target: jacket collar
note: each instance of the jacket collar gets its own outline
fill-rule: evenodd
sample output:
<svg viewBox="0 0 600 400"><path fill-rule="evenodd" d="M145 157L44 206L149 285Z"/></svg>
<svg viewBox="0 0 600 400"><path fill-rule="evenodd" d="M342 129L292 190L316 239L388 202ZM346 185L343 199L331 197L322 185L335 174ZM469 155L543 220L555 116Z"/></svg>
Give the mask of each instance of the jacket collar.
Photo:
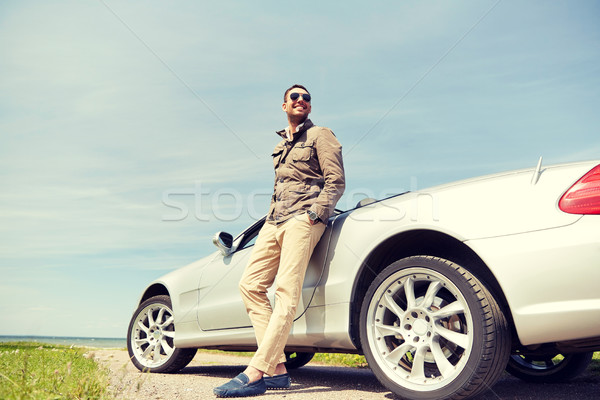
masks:
<svg viewBox="0 0 600 400"><path fill-rule="evenodd" d="M294 133L293 136L295 136L302 133L310 128L314 125L311 120L307 118L304 122L300 130L299 131ZM275 132L285 140L287 139L286 130L287 129L285 129Z"/></svg>

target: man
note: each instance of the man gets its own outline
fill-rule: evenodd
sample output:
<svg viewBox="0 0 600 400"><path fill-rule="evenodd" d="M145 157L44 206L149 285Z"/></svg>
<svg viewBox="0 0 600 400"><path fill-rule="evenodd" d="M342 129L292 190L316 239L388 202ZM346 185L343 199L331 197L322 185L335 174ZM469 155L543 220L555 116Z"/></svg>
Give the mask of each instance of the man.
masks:
<svg viewBox="0 0 600 400"><path fill-rule="evenodd" d="M286 389L292 385L286 370L284 349L295 315L307 266L314 248L325 230L326 224L345 188L345 181L341 146L331 130L314 125L308 117L311 111L311 96L303 85L294 85L285 92L282 108L288 118L288 127L277 133L284 139L276 146L272 155L275 169L275 185L267 220L259 234L248 264L240 282L240 290L255 331L258 349L245 371L229 382L213 390L218 397L244 397L262 394L268 389ZM273 310L267 297L267 290L273 283L277 277L277 288L275 294L275 305Z"/></svg>

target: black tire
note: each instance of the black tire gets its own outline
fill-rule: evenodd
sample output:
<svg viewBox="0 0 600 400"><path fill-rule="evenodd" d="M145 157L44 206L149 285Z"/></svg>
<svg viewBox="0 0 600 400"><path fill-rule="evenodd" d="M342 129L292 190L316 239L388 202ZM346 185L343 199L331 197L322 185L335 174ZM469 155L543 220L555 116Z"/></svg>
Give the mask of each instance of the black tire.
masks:
<svg viewBox="0 0 600 400"><path fill-rule="evenodd" d="M141 371L157 373L172 373L178 371L188 365L195 356L197 349L193 348L176 348L173 343L175 332L171 302L169 297L164 295L158 295L143 302L134 313L129 325L127 339L128 352L133 364Z"/></svg>
<svg viewBox="0 0 600 400"><path fill-rule="evenodd" d="M592 360L593 352L577 353L561 355L564 357L555 357L560 354L552 355L538 355L516 354L510 356L507 366L506 371L518 378L531 383L552 383L569 381L584 372Z"/></svg>
<svg viewBox="0 0 600 400"><path fill-rule="evenodd" d="M286 352L286 361L285 363L286 369L296 369L301 367L305 365L313 359L315 353L297 352Z"/></svg>
<svg viewBox="0 0 600 400"><path fill-rule="evenodd" d="M360 337L362 349L371 369L382 384L402 399L464 399L489 389L503 373L510 353L510 333L507 321L500 307L484 285L464 268L447 260L426 256L413 256L395 262L383 270L375 279L367 291L362 305L360 319Z"/></svg>

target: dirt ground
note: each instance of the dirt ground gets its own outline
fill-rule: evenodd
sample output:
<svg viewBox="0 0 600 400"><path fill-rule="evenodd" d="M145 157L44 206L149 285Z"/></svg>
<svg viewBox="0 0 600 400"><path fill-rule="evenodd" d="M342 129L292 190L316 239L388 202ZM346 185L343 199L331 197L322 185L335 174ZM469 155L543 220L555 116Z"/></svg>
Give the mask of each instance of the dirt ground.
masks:
<svg viewBox="0 0 600 400"><path fill-rule="evenodd" d="M111 389L120 400L174 400L191 400L216 399L211 389L226 382L243 370L250 358L224 354L199 352L189 366L176 374L154 374L140 373L129 360L126 350L116 350L96 349L89 352L96 360L110 370ZM396 398L386 388L380 385L370 370L344 367L334 367L310 363L304 367L292 371L292 389L284 391L269 391L262 397L268 399L305 400L387 400ZM529 384L505 374L500 381L489 391L476 399L524 400L541 399L547 400L580 399L600 399L600 375L587 372L568 384Z"/></svg>

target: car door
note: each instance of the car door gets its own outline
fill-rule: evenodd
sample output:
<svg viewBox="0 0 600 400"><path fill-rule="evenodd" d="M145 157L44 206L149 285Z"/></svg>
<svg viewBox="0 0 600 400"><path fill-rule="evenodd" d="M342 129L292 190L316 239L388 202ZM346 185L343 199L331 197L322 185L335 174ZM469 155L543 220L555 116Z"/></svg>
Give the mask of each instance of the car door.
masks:
<svg viewBox="0 0 600 400"><path fill-rule="evenodd" d="M241 234L236 240L241 239L239 248L232 254L228 256L217 255L203 270L200 280L199 293L198 322L202 330L212 330L251 327L251 323L241 298L238 285L251 253L257 235L264 222L264 217ZM308 266L304 281L300 300L296 315L296 319L300 317L309 305L315 290L323 274L324 262L326 258L329 239L331 232L331 219L326 229L315 249ZM268 291L268 296L273 307L274 294L277 284L276 280L274 284Z"/></svg>

